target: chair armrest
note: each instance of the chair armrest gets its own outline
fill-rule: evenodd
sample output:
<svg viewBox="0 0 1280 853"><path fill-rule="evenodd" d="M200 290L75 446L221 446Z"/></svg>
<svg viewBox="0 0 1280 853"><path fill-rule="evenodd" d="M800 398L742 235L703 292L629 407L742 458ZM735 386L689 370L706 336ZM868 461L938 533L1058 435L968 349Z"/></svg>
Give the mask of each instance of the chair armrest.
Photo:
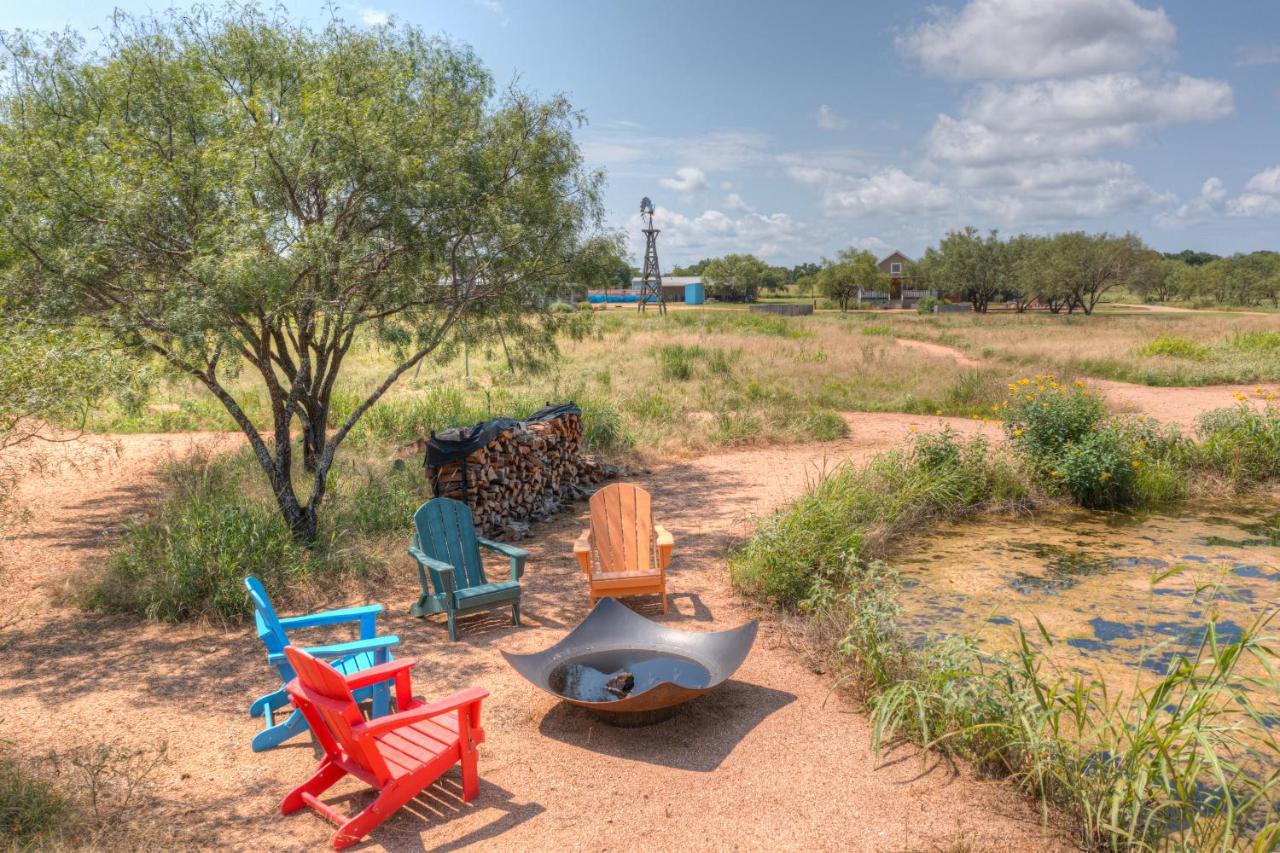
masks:
<svg viewBox="0 0 1280 853"><path fill-rule="evenodd" d="M529 552L523 549L508 544L495 541L481 537L476 537L480 546L490 550L495 551L512 558L519 558L523 559L529 557Z"/></svg>
<svg viewBox="0 0 1280 853"><path fill-rule="evenodd" d="M399 644L399 638L394 635L357 640L345 643L308 647L302 647L304 651L316 657L324 659L339 658L363 652L390 648ZM268 654L268 662L273 665L287 662L286 656L282 653Z"/></svg>
<svg viewBox="0 0 1280 853"><path fill-rule="evenodd" d="M658 549L659 567L665 569L670 562L672 553L674 540L672 534L660 525L655 525L655 532L656 544Z"/></svg>
<svg viewBox="0 0 1280 853"><path fill-rule="evenodd" d="M470 706L476 705L489 696L489 692L482 688L468 688L442 700L417 706L405 711L381 717L353 727L369 735L375 735ZM473 727L478 724L478 720L469 720Z"/></svg>
<svg viewBox="0 0 1280 853"><path fill-rule="evenodd" d="M411 668L416 665L416 660L411 657L382 664L344 676L349 689L353 691L374 684L394 679L397 708L404 709L413 706L410 672Z"/></svg>
<svg viewBox="0 0 1280 853"><path fill-rule="evenodd" d="M518 581L524 573L526 559L529 555L529 551L507 544L498 542L481 537L477 537L478 544L482 547L503 554L510 559L511 580Z"/></svg>
<svg viewBox="0 0 1280 853"><path fill-rule="evenodd" d="M579 564L580 569L583 573L590 574L591 568L591 529L587 528L574 543L574 552Z"/></svg>
<svg viewBox="0 0 1280 853"><path fill-rule="evenodd" d="M285 630L307 628L328 625L342 624L361 621L371 616L375 616L384 610L380 604L362 606L331 610L300 616L280 618L280 623Z"/></svg>
<svg viewBox="0 0 1280 853"><path fill-rule="evenodd" d="M456 590L455 568L451 565L427 556L418 546L412 546L408 548L408 552L418 562L420 573L424 568L434 571L439 574L446 593L450 595ZM427 588L426 579L422 577L424 592Z"/></svg>

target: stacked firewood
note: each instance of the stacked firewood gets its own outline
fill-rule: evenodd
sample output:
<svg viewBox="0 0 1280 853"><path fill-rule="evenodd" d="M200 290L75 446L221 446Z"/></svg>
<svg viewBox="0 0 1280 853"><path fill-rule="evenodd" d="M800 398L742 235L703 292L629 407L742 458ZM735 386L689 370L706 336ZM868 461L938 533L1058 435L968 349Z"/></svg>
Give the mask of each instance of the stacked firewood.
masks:
<svg viewBox="0 0 1280 853"><path fill-rule="evenodd" d="M487 444L458 459L427 470L435 495L453 498L470 505L478 531L486 537L517 539L527 535L529 521L548 521L568 503L589 496L594 490L593 485L618 473L617 468L597 462L583 454L581 447L583 432L581 415L567 412L557 417L535 422L516 422L495 435Z"/></svg>

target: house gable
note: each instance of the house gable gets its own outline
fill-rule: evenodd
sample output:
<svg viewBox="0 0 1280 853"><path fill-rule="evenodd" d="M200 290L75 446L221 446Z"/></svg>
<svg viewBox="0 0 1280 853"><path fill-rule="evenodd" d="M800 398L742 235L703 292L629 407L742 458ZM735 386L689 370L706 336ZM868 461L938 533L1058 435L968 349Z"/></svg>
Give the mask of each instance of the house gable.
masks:
<svg viewBox="0 0 1280 853"><path fill-rule="evenodd" d="M905 269L906 264L910 263L911 259L901 252L896 250L878 262L877 267L881 272L892 275L901 275Z"/></svg>

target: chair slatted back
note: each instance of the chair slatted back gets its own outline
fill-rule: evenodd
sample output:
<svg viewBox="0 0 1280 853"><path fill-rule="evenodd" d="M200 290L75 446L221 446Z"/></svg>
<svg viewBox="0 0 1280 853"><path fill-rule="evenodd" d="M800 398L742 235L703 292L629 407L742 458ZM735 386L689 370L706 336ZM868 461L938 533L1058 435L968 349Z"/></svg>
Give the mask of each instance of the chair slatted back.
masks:
<svg viewBox="0 0 1280 853"><path fill-rule="evenodd" d="M597 555L597 564L601 573L658 570L650 496L644 489L629 483L616 483L599 490L590 499L592 542Z"/></svg>
<svg viewBox="0 0 1280 853"><path fill-rule="evenodd" d="M289 639L263 586L257 578L247 577L244 582L255 610L255 621L259 637L266 647L269 654L280 654L289 644Z"/></svg>
<svg viewBox="0 0 1280 853"><path fill-rule="evenodd" d="M471 512L467 505L449 498L436 497L420 506L414 517L418 547L430 557L453 566L455 570L455 585L459 589L487 584ZM437 571L429 570L433 586L437 594L445 591Z"/></svg>
<svg viewBox="0 0 1280 853"><path fill-rule="evenodd" d="M329 664L291 645L284 650L298 677L290 686L291 697L298 704L326 754L335 759L345 757L382 783L391 778L386 764L371 738L357 735L353 727L365 721L343 676Z"/></svg>

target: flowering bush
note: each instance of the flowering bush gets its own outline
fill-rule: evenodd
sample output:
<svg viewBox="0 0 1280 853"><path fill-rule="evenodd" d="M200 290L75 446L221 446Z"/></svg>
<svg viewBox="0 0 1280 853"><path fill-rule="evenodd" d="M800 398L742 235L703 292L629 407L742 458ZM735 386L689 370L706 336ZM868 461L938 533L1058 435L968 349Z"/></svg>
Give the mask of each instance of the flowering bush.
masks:
<svg viewBox="0 0 1280 853"><path fill-rule="evenodd" d="M1010 383L1008 397L1003 406L1005 410L1005 427L1015 447L1029 456L1037 468L1050 468L1068 447L1085 439L1102 423L1106 416L1105 406L1099 398L1088 391L1078 382L1068 386L1059 385L1054 374L1041 374L1033 377L1025 377Z"/></svg>

